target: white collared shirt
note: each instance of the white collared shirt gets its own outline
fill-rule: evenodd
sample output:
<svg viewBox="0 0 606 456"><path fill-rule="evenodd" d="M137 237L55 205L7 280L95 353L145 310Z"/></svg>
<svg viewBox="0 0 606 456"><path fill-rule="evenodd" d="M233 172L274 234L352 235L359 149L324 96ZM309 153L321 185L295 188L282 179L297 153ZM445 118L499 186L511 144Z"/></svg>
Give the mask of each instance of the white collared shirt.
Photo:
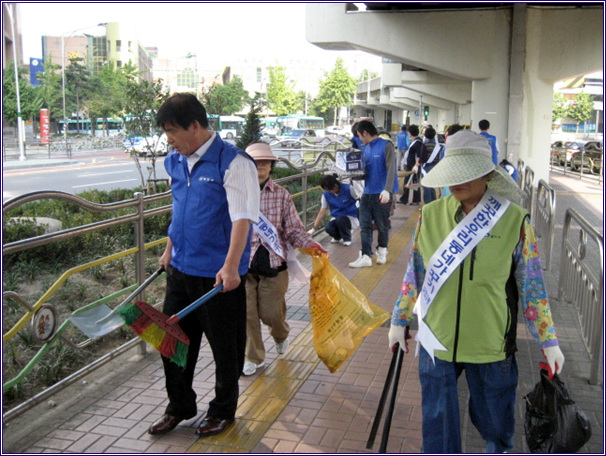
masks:
<svg viewBox="0 0 606 456"><path fill-rule="evenodd" d="M230 164L225 172L224 181L224 186L226 193L231 221L233 222L240 219L248 219L254 223L258 222L260 206L260 193L257 169L253 161L240 154L238 154ZM192 168L207 151L210 147L216 137L216 132L211 131L211 137L197 150L187 157L187 162L189 173L191 173Z"/></svg>

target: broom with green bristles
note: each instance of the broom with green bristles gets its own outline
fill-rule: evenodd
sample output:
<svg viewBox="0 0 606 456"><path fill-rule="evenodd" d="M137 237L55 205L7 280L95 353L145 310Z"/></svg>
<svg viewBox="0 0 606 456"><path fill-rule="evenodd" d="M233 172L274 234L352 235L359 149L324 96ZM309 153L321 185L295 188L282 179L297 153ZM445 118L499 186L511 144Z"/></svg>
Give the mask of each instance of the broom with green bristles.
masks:
<svg viewBox="0 0 606 456"><path fill-rule="evenodd" d="M186 363L190 340L177 324L181 319L210 299L223 289L224 285L220 284L176 314L168 316L147 303L138 301L131 305L120 308L118 312L128 326L142 339L150 344L166 358L184 368Z"/></svg>

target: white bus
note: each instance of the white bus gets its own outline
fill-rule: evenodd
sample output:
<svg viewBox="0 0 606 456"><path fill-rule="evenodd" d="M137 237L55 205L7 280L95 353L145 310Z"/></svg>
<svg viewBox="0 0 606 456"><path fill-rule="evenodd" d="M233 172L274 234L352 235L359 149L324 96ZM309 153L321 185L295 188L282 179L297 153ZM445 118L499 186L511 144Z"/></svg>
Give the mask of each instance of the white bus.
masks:
<svg viewBox="0 0 606 456"><path fill-rule="evenodd" d="M222 139L234 139L241 136L245 122L245 118L237 116L226 116L208 115L209 124L209 128L217 132Z"/></svg>

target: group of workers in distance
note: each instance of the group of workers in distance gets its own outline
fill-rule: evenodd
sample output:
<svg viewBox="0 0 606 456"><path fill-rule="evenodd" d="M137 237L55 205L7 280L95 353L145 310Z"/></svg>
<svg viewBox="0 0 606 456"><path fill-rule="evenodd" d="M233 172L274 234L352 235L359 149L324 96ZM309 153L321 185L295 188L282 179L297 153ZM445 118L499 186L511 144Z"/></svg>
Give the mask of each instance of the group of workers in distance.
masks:
<svg viewBox="0 0 606 456"><path fill-rule="evenodd" d="M312 236L329 210L332 218L325 229L334 242L348 247L352 242L352 229L361 228L361 251L351 267L372 266L373 224L377 229L376 264L387 262L389 215L398 188L397 155L393 142L379 137L376 127L366 120L356 124L355 135L363 152L364 186L360 195L353 184L338 180L338 175L326 175L322 181L322 207L310 233L304 228L289 193L269 177L278 159L266 143L253 143L243 151L226 142L210 129L205 109L194 95L177 93L168 98L158 111L157 121L174 150L166 157L165 166L171 180L173 207L167 246L159 261L168 273L163 313L173 315L220 283L224 290L178 323L191 341L184 369L163 357L168 404L163 415L147 431L154 436L164 434L198 415L193 379L203 333L207 339L215 361L215 395L195 432L202 437L221 433L235 421L240 375L253 375L266 361L260 323L267 325L278 353L284 353L290 344L285 299L289 279L288 266L296 261L292 249L306 247L327 252ZM413 238L408 263L393 312L387 344L391 350L408 350L405 327L417 321L416 345L422 391L423 451L430 453L461 453L457 379L464 370L470 390L469 414L487 444L487 452L505 452L513 447L517 368L515 356L518 303L529 328L545 357L551 373L561 372L564 361L553 324L533 228L527 212L510 200L520 191L510 175L494 163L489 140L468 130L449 133L443 157L422 177L423 185L432 189L448 188L451 193L422 206Z"/></svg>

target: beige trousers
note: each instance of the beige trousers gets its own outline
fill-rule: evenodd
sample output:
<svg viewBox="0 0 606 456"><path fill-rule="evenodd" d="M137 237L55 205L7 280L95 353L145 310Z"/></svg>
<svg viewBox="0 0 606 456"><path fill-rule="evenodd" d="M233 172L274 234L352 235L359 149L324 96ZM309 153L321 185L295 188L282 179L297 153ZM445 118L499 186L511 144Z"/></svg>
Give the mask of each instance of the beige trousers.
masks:
<svg viewBox="0 0 606 456"><path fill-rule="evenodd" d="M247 335L245 360L258 364L265 362L265 348L263 343L261 321L269 327L271 335L276 343L281 343L288 337L290 328L286 320L286 307L285 296L288 288L289 278L288 270L283 270L275 277L265 277L254 274L247 274L246 279L247 311Z"/></svg>

